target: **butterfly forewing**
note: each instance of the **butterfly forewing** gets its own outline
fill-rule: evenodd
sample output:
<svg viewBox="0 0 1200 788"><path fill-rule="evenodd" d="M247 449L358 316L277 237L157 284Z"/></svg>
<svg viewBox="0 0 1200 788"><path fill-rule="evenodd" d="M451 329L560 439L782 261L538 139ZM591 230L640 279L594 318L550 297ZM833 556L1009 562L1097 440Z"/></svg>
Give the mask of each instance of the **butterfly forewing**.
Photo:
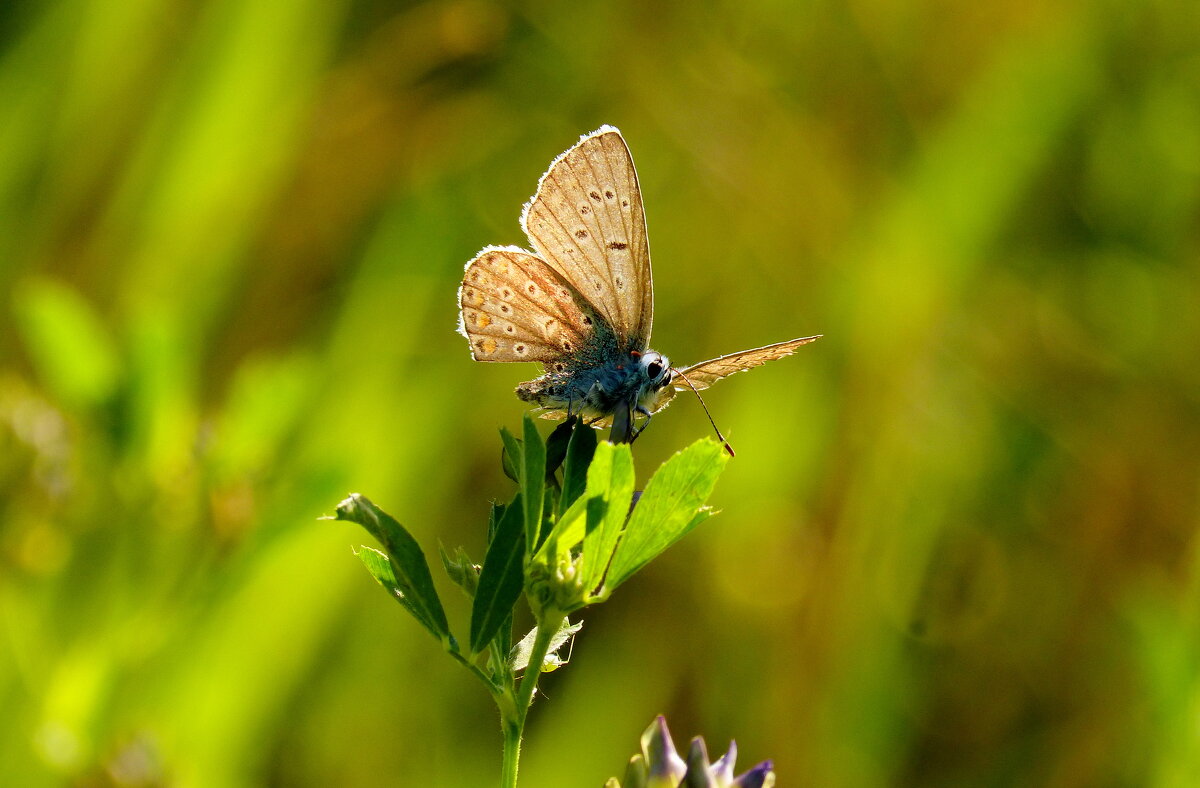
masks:
<svg viewBox="0 0 1200 788"><path fill-rule="evenodd" d="M580 142L557 158L542 178L537 191L522 213L522 224L535 250L590 302L612 328L622 351L647 350L653 314L653 299L651 271L643 207L637 177L629 150L618 129L606 126L582 138Z"/></svg>
<svg viewBox="0 0 1200 788"><path fill-rule="evenodd" d="M820 336L809 336L726 355L696 364L681 370L686 379L697 389L705 389L724 377L751 369L767 362L791 355L798 347L817 340ZM673 381L674 388L682 390L689 387L682 377Z"/></svg>
<svg viewBox="0 0 1200 788"><path fill-rule="evenodd" d="M533 361L552 363L568 357L582 347L591 335L594 315L566 280L543 260L528 252L512 247L487 247L467 264L460 292L460 333L468 337L474 360L498 362Z"/></svg>

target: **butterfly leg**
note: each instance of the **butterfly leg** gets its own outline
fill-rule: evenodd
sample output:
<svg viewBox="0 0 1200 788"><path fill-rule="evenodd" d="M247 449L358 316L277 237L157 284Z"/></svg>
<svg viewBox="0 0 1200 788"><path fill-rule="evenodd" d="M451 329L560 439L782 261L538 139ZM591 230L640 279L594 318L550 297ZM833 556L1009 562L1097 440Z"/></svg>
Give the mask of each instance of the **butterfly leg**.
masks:
<svg viewBox="0 0 1200 788"><path fill-rule="evenodd" d="M635 413L643 415L645 418L640 427L635 428L632 432L630 442L639 436L649 424L652 417L651 412L643 406L639 405L635 409Z"/></svg>

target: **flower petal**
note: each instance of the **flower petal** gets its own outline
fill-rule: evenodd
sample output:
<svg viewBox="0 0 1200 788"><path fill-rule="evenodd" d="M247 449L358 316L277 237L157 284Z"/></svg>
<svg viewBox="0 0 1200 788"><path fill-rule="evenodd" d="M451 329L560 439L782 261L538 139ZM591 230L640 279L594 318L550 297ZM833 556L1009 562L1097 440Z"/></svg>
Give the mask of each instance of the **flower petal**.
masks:
<svg viewBox="0 0 1200 788"><path fill-rule="evenodd" d="M641 736L641 744L648 768L648 786L655 786L659 785L674 786L682 779L687 770L687 766L677 753L664 717L660 714Z"/></svg>
<svg viewBox="0 0 1200 788"><path fill-rule="evenodd" d="M712 765L710 772L718 786L727 786L733 783L734 779L734 767L737 755L737 747L735 741L731 741L729 748L725 754Z"/></svg>
<svg viewBox="0 0 1200 788"><path fill-rule="evenodd" d="M772 788L775 783L775 778L772 761L766 760L741 775L732 784L733 788Z"/></svg>
<svg viewBox="0 0 1200 788"><path fill-rule="evenodd" d="M687 771L679 788L718 788L718 784L713 778L709 771L709 761L705 743L702 737L697 736L691 741L687 761Z"/></svg>

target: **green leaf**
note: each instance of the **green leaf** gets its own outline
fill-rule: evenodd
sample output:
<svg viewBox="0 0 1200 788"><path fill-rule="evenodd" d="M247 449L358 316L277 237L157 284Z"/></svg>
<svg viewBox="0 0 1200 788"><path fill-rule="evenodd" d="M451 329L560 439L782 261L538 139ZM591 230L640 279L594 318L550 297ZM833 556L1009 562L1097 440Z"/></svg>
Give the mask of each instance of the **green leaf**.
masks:
<svg viewBox="0 0 1200 788"><path fill-rule="evenodd" d="M556 484L555 473L562 465L566 456L570 441L573 434L573 428L578 420L575 416L560 423L551 433L546 442L546 476L548 484Z"/></svg>
<svg viewBox="0 0 1200 788"><path fill-rule="evenodd" d="M538 549L538 559L555 566L559 561L548 556L549 551L564 552L571 550L605 522L607 513L614 512L615 530L613 542L628 512L634 479L632 457L628 444L617 445L605 442L596 449L594 441L592 445L595 452L587 469L585 490L557 520L544 545ZM613 549L610 543L604 562ZM610 505L616 507L617 511L610 509Z"/></svg>
<svg viewBox="0 0 1200 788"><path fill-rule="evenodd" d="M508 505L499 503L492 503L489 515L489 520L487 532L487 545L491 543L498 525L502 519Z"/></svg>
<svg viewBox="0 0 1200 788"><path fill-rule="evenodd" d="M720 443L707 438L698 441L672 457L654 474L634 509L613 557L605 585L605 592L612 591L708 516L703 507L728 459Z"/></svg>
<svg viewBox="0 0 1200 788"><path fill-rule="evenodd" d="M404 592L398 581L389 557L381 551L361 544L353 553L358 556L369 572L390 595L395 599L418 620L422 620L422 613L412 605L409 597Z"/></svg>
<svg viewBox="0 0 1200 788"><path fill-rule="evenodd" d="M596 589L601 583L629 512L635 483L635 472L629 444L614 444L606 442L598 447L587 475L587 490L585 494L590 504L601 499L604 505L597 523L589 510L588 529L583 544L581 571L583 588L589 593Z"/></svg>
<svg viewBox="0 0 1200 788"><path fill-rule="evenodd" d="M558 602L562 610L573 610L584 605L589 595L599 586L623 525L629 512L635 478L631 451L627 444L616 445L604 442L597 449L588 470L586 491L557 519L548 537L535 555L533 562L555 568L571 561L572 552L581 542L584 548L578 561L579 571L577 587L581 590L578 597L571 602L560 596Z"/></svg>
<svg viewBox="0 0 1200 788"><path fill-rule="evenodd" d="M520 493L507 508L496 529L484 560L473 604L470 629L470 650L472 655L482 652L509 616L522 591L524 583L524 560L525 550L524 511Z"/></svg>
<svg viewBox="0 0 1200 788"><path fill-rule="evenodd" d="M393 592L406 608L432 633L450 647L453 643L445 614L434 586L427 562L416 540L393 518L362 495L352 494L338 505L335 519L352 521L361 525L384 546L392 573L388 585L368 562L368 568L377 579ZM369 558L363 558L365 564Z"/></svg>
<svg viewBox="0 0 1200 788"><path fill-rule="evenodd" d="M545 485L546 448L537 429L531 414L527 412L524 416L524 437L521 470L521 479L525 517L525 532L527 548L531 554L538 546L543 512L543 500Z"/></svg>
<svg viewBox="0 0 1200 788"><path fill-rule="evenodd" d="M555 487L550 486L548 481L547 485L544 489L544 494L542 512L540 520L541 526L538 537L538 541L539 545L543 543L556 523L554 517L557 506L558 498L558 493Z"/></svg>
<svg viewBox="0 0 1200 788"><path fill-rule="evenodd" d="M513 481L520 484L520 474L523 452L521 442L504 427L501 427L500 432L503 444L502 455L502 472Z"/></svg>
<svg viewBox="0 0 1200 788"><path fill-rule="evenodd" d="M560 513L569 508L584 491L586 487L588 470L597 446L596 431L579 419L573 431L568 446L564 465L562 493L558 508Z"/></svg>
<svg viewBox="0 0 1200 788"><path fill-rule="evenodd" d="M547 565L556 566L562 557L557 553L568 552L582 541L587 532L597 524L603 515L604 501L599 498L591 498L587 496L580 496L573 505L556 520L553 527L536 553L534 560Z"/></svg>

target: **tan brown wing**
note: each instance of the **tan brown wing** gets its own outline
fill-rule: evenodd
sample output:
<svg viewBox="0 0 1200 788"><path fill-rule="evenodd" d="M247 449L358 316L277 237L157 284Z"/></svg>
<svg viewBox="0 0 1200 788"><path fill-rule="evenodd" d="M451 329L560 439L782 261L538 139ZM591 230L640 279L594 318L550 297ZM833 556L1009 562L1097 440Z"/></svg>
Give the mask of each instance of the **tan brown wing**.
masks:
<svg viewBox="0 0 1200 788"><path fill-rule="evenodd" d="M816 335L792 340L726 355L696 364L680 370L696 389L705 389L724 377L751 369L770 361L790 355L799 347L814 341L822 335ZM689 388L682 378L677 378L671 383L676 389L683 390Z"/></svg>
<svg viewBox="0 0 1200 788"><path fill-rule="evenodd" d="M591 332L593 318L577 302L578 296L567 281L544 261L529 252L513 247L486 247L467 264L459 295L460 310L459 332L468 338L473 358L478 361L497 362L535 361L553 363L568 356L583 344Z"/></svg>
<svg viewBox="0 0 1200 788"><path fill-rule="evenodd" d="M556 158L540 180L536 194L524 208L521 223L536 252L582 294L614 330L621 350L644 350L648 347L653 315L653 286L643 206L632 156L618 129L607 125L582 137L576 145Z"/></svg>

